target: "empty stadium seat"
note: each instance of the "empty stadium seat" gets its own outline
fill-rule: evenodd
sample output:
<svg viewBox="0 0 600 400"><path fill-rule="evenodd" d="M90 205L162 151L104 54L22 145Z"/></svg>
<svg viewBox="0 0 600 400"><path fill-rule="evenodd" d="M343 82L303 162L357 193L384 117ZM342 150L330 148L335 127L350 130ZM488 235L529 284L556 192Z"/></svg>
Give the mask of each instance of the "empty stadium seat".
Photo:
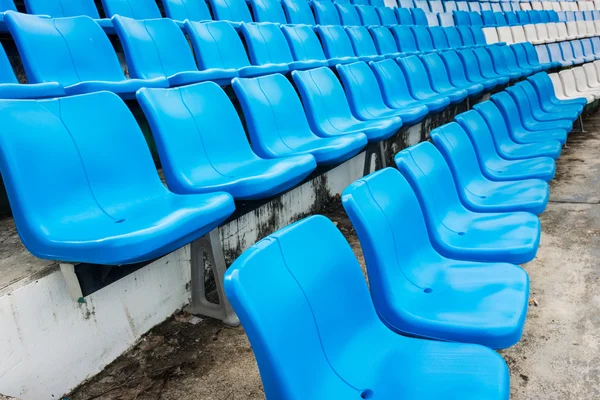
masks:
<svg viewBox="0 0 600 400"><path fill-rule="evenodd" d="M519 92L519 88L522 93L517 95L522 95L523 92L529 101L534 118L539 121L547 121L568 120L572 122L577 120L582 110L581 107L565 105L557 106L550 103L538 93L530 82L526 80L518 83L507 92L515 97L512 92Z"/></svg>
<svg viewBox="0 0 600 400"><path fill-rule="evenodd" d="M105 90L114 92L125 98L132 98L137 90L142 87L165 87L169 84L165 77L149 79L126 79L112 44L102 29L91 18L86 16L51 19L44 19L30 15L12 12L6 12L5 21L16 43L28 81L32 83L57 82L63 86L66 94L71 95ZM95 44L90 49L90 42Z"/></svg>
<svg viewBox="0 0 600 400"><path fill-rule="evenodd" d="M419 49L411 28L412 27L398 25L391 27L391 31L393 35L396 42L396 45L400 52L407 54L414 54L419 53Z"/></svg>
<svg viewBox="0 0 600 400"><path fill-rule="evenodd" d="M554 176L556 169L555 161L549 157L539 157L523 159L507 160L501 157L498 153L493 142L492 134L484 119L478 112L472 110L455 117L455 121L461 126L470 139L474 147L477 154L481 170L484 176L493 181L509 181L527 179L541 179L545 181L550 181Z"/></svg>
<svg viewBox="0 0 600 400"><path fill-rule="evenodd" d="M386 55L386 57L396 57L403 56L403 53L400 52L396 45L394 37L388 28L384 27L369 27L369 30L373 39L376 49L379 54Z"/></svg>
<svg viewBox="0 0 600 400"><path fill-rule="evenodd" d="M326 0L322 0L320 1L315 1L311 2L311 4L315 17L317 24L322 25L341 25L341 20L339 15L334 4L330 1Z"/></svg>
<svg viewBox="0 0 600 400"><path fill-rule="evenodd" d="M223 191L230 193L235 199L257 199L269 197L291 188L302 180L316 168L315 158L309 154L298 155L275 159L261 159L252 151L241 122L233 106L224 91L212 81L173 89L142 89L137 94L137 98L148 121L155 139L165 179L170 190L181 194Z"/></svg>
<svg viewBox="0 0 600 400"><path fill-rule="evenodd" d="M365 61L374 61L386 58L386 56L378 54L375 44L367 28L363 26L347 26L345 29L351 42L354 53ZM390 56L394 57L397 55L392 55Z"/></svg>
<svg viewBox="0 0 600 400"><path fill-rule="evenodd" d="M381 22L381 25L393 25L398 24L398 22L396 18L396 16L393 9L389 7L376 7L376 11Z"/></svg>
<svg viewBox="0 0 600 400"><path fill-rule="evenodd" d="M446 96L453 102L462 101L468 96L472 96L481 93L478 87L469 84L462 87L457 87L452 84L449 77L449 72L439 54L434 53L430 53L419 57L424 65L429 77L430 83L435 92Z"/></svg>
<svg viewBox="0 0 600 400"><path fill-rule="evenodd" d="M350 26L358 26L362 25L359 15L356 8L353 4L345 4L335 3L335 8L336 8L341 21L341 25ZM375 25L379 25L379 21L378 23Z"/></svg>
<svg viewBox="0 0 600 400"><path fill-rule="evenodd" d="M150 79L167 78L170 86L179 86L209 80L222 84L228 84L233 77L237 76L237 70L233 68L226 69L214 68L201 71L197 68L196 61L184 34L174 21L169 19L135 20L127 17L113 16L114 27L118 35L126 57L129 73L132 78L141 79Z"/></svg>
<svg viewBox="0 0 600 400"><path fill-rule="evenodd" d="M225 275L225 291L247 333L258 363L267 397L276 399L293 398L357 399L370 397L377 393L384 398L441 398L449 392L474 398L505 399L509 392L508 368L499 355L482 346L431 341L405 337L392 332L381 320L374 307L361 268L343 235L332 222L321 216L313 216L279 231L256 244L239 257ZM404 382L407 371L415 378ZM420 379L427 380L427 386L420 383ZM317 380L319 385L306 385ZM311 245L310 253L304 250ZM272 278L265 281L265 274Z"/></svg>
<svg viewBox="0 0 600 400"><path fill-rule="evenodd" d="M558 97L554 90L553 84L548 74L544 73L539 73L528 78L528 81L534 86L540 97L554 105L559 106L579 106L579 113L587 103L586 99L563 100Z"/></svg>
<svg viewBox="0 0 600 400"><path fill-rule="evenodd" d="M437 92L432 88L430 80L422 61L416 56L409 56L397 59L399 65L405 76L411 96L417 100L428 101L447 101L454 104L461 102L468 96L468 91L445 92L442 94Z"/></svg>
<svg viewBox="0 0 600 400"><path fill-rule="evenodd" d="M395 11L397 19L400 25L412 25L415 23L413 17L413 16L410 10L405 8L396 8Z"/></svg>
<svg viewBox="0 0 600 400"><path fill-rule="evenodd" d="M318 38L312 27L307 25L296 25L282 25L281 27L282 31L288 42L294 60L298 61L323 62L330 65L335 65L337 60L327 60L324 51Z"/></svg>
<svg viewBox="0 0 600 400"><path fill-rule="evenodd" d="M449 44L443 27L430 27L428 28L434 47L438 51L451 49Z"/></svg>
<svg viewBox="0 0 600 400"><path fill-rule="evenodd" d="M430 142L423 142L403 150L395 156L396 164L416 194L424 214L430 238L435 249L441 254L449 258L474 261L523 263L534 259L539 244L540 222L536 216L525 212L503 213L480 213L469 210L460 201L450 171L430 162L426 156L426 149L434 147Z"/></svg>
<svg viewBox="0 0 600 400"><path fill-rule="evenodd" d="M366 121L376 119L394 117L400 117L405 124L415 123L423 119L428 112L428 108L424 105L407 108L393 108L386 106L376 78L373 72L368 65L362 62L343 65L337 65L336 68L348 99L353 115L360 120Z"/></svg>
<svg viewBox="0 0 600 400"><path fill-rule="evenodd" d="M280 0L248 0L247 2L252 12L254 21L259 22L267 22L283 24L287 23L285 14ZM204 0L197 0L202 1Z"/></svg>
<svg viewBox="0 0 600 400"><path fill-rule="evenodd" d="M215 19L221 21L229 21L233 23L248 22L252 22L253 20L246 2L243 0L208 0L209 5Z"/></svg>
<svg viewBox="0 0 600 400"><path fill-rule="evenodd" d="M162 16L155 0L102 0L104 11L107 17L110 18L116 15L127 17L140 20L162 18ZM77 2L81 3L81 0Z"/></svg>
<svg viewBox="0 0 600 400"><path fill-rule="evenodd" d="M432 163L442 168L450 170L461 202L467 208L476 212L500 212L498 213L522 211L540 215L545 209L549 200L549 185L545 181L538 179L523 179L519 180L495 181L486 178L483 173L478 161L478 156L473 145L464 130L458 123L454 122L437 128L431 131L431 138L439 152L434 150L430 145L425 155Z"/></svg>
<svg viewBox="0 0 600 400"><path fill-rule="evenodd" d="M433 52L437 50L434 47L432 38L429 32L429 28L424 26L412 26L410 28L416 41L419 52Z"/></svg>
<svg viewBox="0 0 600 400"><path fill-rule="evenodd" d="M387 168L357 180L345 190L342 196L342 202L356 230L364 251L373 302L383 321L394 331L413 336L421 336L433 339L483 344L492 348L500 348L509 346L519 339L523 327L527 306L528 281L526 273L516 266L507 264L482 264L448 259L437 252L430 241L424 217L416 197L406 179L395 169ZM487 307L485 299L489 296L508 297L503 304L505 314ZM466 277L456 271L469 270L469 283L465 282ZM492 284L488 279L492 276L499 276ZM380 240L383 233L387 239ZM495 334L486 329L497 330ZM406 249L406 243L412 243ZM518 296L513 292L517 288Z"/></svg>
<svg viewBox="0 0 600 400"><path fill-rule="evenodd" d="M369 57L358 57L354 52L350 39L342 26L317 26L315 30L323 46L326 55L328 59L335 59L337 64L355 62L361 59L368 61Z"/></svg>
<svg viewBox="0 0 600 400"><path fill-rule="evenodd" d="M452 51L448 51L440 54L441 59L448 72L449 80L453 86L466 90L471 97L481 93L485 89L495 86L495 83L488 86L487 82L477 83L470 82L465 75L465 69L460 58L456 52Z"/></svg>
<svg viewBox="0 0 600 400"><path fill-rule="evenodd" d="M416 8L411 10L412 15L415 26L416 25L428 26L428 20L426 14L422 9Z"/></svg>
<svg viewBox="0 0 600 400"><path fill-rule="evenodd" d="M498 84L503 85L507 84L511 79L515 79L518 77L516 75L511 73L507 76L501 75L496 72L491 58L489 54L485 48L480 47L470 50L462 51L463 55L469 58L470 53L474 55L479 68L480 73L483 78L488 79L495 80Z"/></svg>
<svg viewBox="0 0 600 400"><path fill-rule="evenodd" d="M579 115L575 112L570 111L554 112L546 112L542 110L536 98L531 98L527 93L523 87L517 85L512 87L507 88L506 91L512 98L520 110L521 115L526 117L530 122L526 121L522 121L523 125L529 128L529 126L535 129L562 129L568 132L572 129L572 123Z"/></svg>
<svg viewBox="0 0 600 400"><path fill-rule="evenodd" d="M278 158L301 154L312 154L319 165L337 164L355 155L367 144L367 137L362 133L349 134L323 138L316 135L310 128L298 95L288 79L279 74L275 74L256 78L234 79L232 85L244 113L252 148L259 157L266 158Z"/></svg>
<svg viewBox="0 0 600 400"><path fill-rule="evenodd" d="M113 93L103 92L48 100L0 101L0 117L3 122L3 133L0 137L0 167L19 234L28 250L37 257L68 262L117 265L135 263L155 259L171 252L204 235L224 221L234 210L233 198L225 193L180 196L168 191L160 179L143 135L136 121L124 102Z"/></svg>
<svg viewBox="0 0 600 400"><path fill-rule="evenodd" d="M375 7L367 5L359 5L355 7L357 9L361 24L364 26L372 26L372 25L376 26L382 24L376 12Z"/></svg>
<svg viewBox="0 0 600 400"><path fill-rule="evenodd" d="M24 0L28 14L45 15L49 16L52 18L57 18L77 16L88 16L92 18L104 29L109 29L113 26L109 19L100 19L99 13L93 0L81 0L77 1L65 0Z"/></svg>
<svg viewBox="0 0 600 400"><path fill-rule="evenodd" d="M467 26L471 24L470 18L469 17L469 13L465 11L454 11L453 14L455 25L460 26Z"/></svg>
<svg viewBox="0 0 600 400"><path fill-rule="evenodd" d="M315 18L311 9L309 3L303 0L282 0L281 3L286 16L287 21L291 24L297 24L316 25Z"/></svg>
<svg viewBox="0 0 600 400"><path fill-rule="evenodd" d="M192 21L207 21L212 20L211 14L205 1L187 0L163 0L163 4L166 16L168 18L179 21L185 21L186 19Z"/></svg>
<svg viewBox="0 0 600 400"><path fill-rule="evenodd" d="M383 118L366 121L360 121L353 116L342 86L330 68L322 67L306 71L292 71L292 77L301 97L311 128L317 135L327 137L348 133L356 133L361 132L365 133L370 141L380 141L388 138L397 132L402 125L402 121L399 117Z"/></svg>

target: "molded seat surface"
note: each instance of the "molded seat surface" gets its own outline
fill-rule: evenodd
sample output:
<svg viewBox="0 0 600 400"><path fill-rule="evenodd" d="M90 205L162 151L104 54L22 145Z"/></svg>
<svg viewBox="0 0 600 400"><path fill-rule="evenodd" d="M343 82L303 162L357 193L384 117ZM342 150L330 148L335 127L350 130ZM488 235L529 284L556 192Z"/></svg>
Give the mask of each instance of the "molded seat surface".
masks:
<svg viewBox="0 0 600 400"><path fill-rule="evenodd" d="M427 399L448 398L473 400L482 398L497 400L509 398L508 368L500 356L488 348L476 345L430 341L405 337L392 332L380 319L375 309L359 265L350 247L332 222L321 216L313 216L281 230L258 242L238 258L225 274L225 291L246 331L256 357L267 397L276 399L307 398L316 400L335 399L361 400L368 396L374 399L411 398ZM304 251L310 242L311 252Z"/></svg>
<svg viewBox="0 0 600 400"><path fill-rule="evenodd" d="M449 73L439 55L435 53L431 53L426 55L420 56L421 60L427 71L430 80L431 86L436 92L449 97L454 102L463 100L472 93L480 93L476 91L472 92L472 86L468 85L463 88L452 85L449 78Z"/></svg>
<svg viewBox="0 0 600 400"><path fill-rule="evenodd" d="M549 198L549 186L545 181L538 179L530 179L498 182L487 179L480 169L474 147L461 126L454 122L435 129L430 133L433 142L449 166L462 203L471 210L481 212L503 212L524 211L540 215L546 208ZM439 155L431 154L431 158L439 158Z"/></svg>
<svg viewBox="0 0 600 400"><path fill-rule="evenodd" d="M3 124L0 140L0 166L20 237L29 251L37 257L54 260L116 265L135 263L158 258L202 236L220 224L234 211L233 199L226 193L181 196L169 192L161 182L143 135L125 103L114 94L104 92L49 100L0 101L0 114Z"/></svg>
<svg viewBox="0 0 600 400"><path fill-rule="evenodd" d="M277 158L301 154L313 154L318 164L337 164L357 154L367 143L366 135L359 133L326 138L319 137L312 132L297 93L289 81L283 75L276 74L258 78L234 79L232 85L244 113L252 148L260 158Z"/></svg>
<svg viewBox="0 0 600 400"><path fill-rule="evenodd" d="M443 101L446 106L452 103L462 101L462 99L458 98L450 99L448 96L437 93L432 89L427 73L420 59L416 56L407 56L409 57L399 58L397 61L405 77L411 96L417 100L430 101ZM466 97L466 91L464 91L464 97Z"/></svg>
<svg viewBox="0 0 600 400"><path fill-rule="evenodd" d="M501 213L480 213L471 211L464 207L460 201L449 167L432 163L428 155L431 150L436 151L434 145L428 142L423 142L402 151L395 156L395 161L400 171L408 181L416 194L425 216L430 239L438 252L449 258L473 261L523 263L530 261L535 257L540 240L540 221L535 215L525 212Z"/></svg>
<svg viewBox="0 0 600 400"><path fill-rule="evenodd" d="M159 155L168 187L175 193L204 193L218 190L227 192L237 199L257 199L270 197L296 185L312 172L316 167L315 158L311 155L301 155L275 159L262 159L253 152L246 138L245 132L233 106L221 88L213 82L206 82L172 89L143 89L138 92L137 98L147 118L157 145Z"/></svg>
<svg viewBox="0 0 600 400"><path fill-rule="evenodd" d="M408 183L396 169L387 168L360 179L348 187L342 195L342 202L357 232L364 252L373 302L381 318L392 330L405 334L443 340L483 344L492 348L503 348L516 343L521 335L527 310L528 280L527 274L519 267L508 264L479 263L451 260L439 254L432 245L428 236L425 220L416 196ZM496 309L499 304L502 310Z"/></svg>
<svg viewBox="0 0 600 400"><path fill-rule="evenodd" d="M367 121L360 121L353 116L342 86L332 71L328 68L324 67L306 71L293 71L292 76L301 98L312 130L320 136L327 137L360 132L365 133L370 141L380 141L388 138L396 133L403 123L400 117L379 118Z"/></svg>
<svg viewBox="0 0 600 400"><path fill-rule="evenodd" d="M548 74L544 73L540 73L532 76L527 79L534 87L538 93L540 97L546 99L552 103L559 106L568 105L576 105L583 109L587 103L586 99L577 99L569 100L559 99L556 95L552 82Z"/></svg>
<svg viewBox="0 0 600 400"><path fill-rule="evenodd" d="M506 92L511 96L521 111L522 121L523 125L527 128L531 128L531 130L546 129L563 129L568 132L572 129L572 121L559 114L555 116L553 113L546 113L538 109L534 110L532 105L533 103L520 87L513 87L507 88Z"/></svg>

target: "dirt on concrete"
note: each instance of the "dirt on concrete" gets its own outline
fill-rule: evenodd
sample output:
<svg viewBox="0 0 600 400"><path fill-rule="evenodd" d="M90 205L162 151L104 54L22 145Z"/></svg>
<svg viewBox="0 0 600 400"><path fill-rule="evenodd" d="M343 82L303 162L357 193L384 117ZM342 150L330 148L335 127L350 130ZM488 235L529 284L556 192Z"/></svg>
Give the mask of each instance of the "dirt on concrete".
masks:
<svg viewBox="0 0 600 400"><path fill-rule="evenodd" d="M595 117L587 121L588 133L571 134L568 146L559 160L557 178L552 183L552 198L547 210L541 215L543 235L537 259L523 266L531 278L531 301L523 338L517 345L500 352L508 364L511 372L511 398L518 400L600 399L600 135L600 118ZM179 313L147 334L136 347L116 360L101 373L66 397L72 400L157 400L264 400L260 377L251 348L242 328L229 328L217 321ZM325 214L334 221L347 238L364 268L364 261L358 239L339 202L336 198Z"/></svg>

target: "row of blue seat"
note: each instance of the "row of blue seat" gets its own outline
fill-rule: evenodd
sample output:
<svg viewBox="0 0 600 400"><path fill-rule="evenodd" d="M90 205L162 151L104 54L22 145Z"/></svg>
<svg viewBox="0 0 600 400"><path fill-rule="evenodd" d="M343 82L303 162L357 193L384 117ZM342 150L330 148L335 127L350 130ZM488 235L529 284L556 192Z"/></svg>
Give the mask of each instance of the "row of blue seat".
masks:
<svg viewBox="0 0 600 400"><path fill-rule="evenodd" d="M491 100L475 105L473 110L454 117L456 121L431 131L431 140L401 151L394 157L398 170L387 168L360 179L345 190L341 200L360 240L367 268L371 298L355 256L339 230L325 217L313 216L272 234L241 255L226 273L225 290L249 337L259 367L267 398L330 398L508 399L510 390L508 368L498 354L482 346L494 349L509 347L521 339L529 298L529 280L526 272L514 264L533 260L540 242L540 221L535 215L544 211L549 198L548 180L552 179L562 144L551 137L565 140L572 121L580 115L587 100L558 100L548 75L541 73L491 96Z"/></svg>
<svg viewBox="0 0 600 400"><path fill-rule="evenodd" d="M487 46L481 28L473 27L446 28L414 26L370 27L317 26L291 25L282 26L266 23L242 24L241 31L248 48L248 54L235 28L227 22L184 22L184 30L192 44L196 60L181 29L170 18L141 21L120 17L113 17L115 27L124 49L131 79L126 79L110 40L98 25L88 17L79 17L56 19L43 19L24 14L7 12L6 22L17 45L29 84L18 84L5 53L0 54L2 66L0 97L9 98L49 97L64 94L77 94L105 90L114 92L130 99L140 87L167 87L212 80L220 84L228 84L234 76L248 77L362 60L367 61L423 52ZM516 57L528 58L534 63L535 51L529 43L512 48Z"/></svg>
<svg viewBox="0 0 600 400"><path fill-rule="evenodd" d="M587 62L592 62L600 59L600 38L596 37L591 39L585 39L546 44L535 46L538 57L543 62L551 62L559 64L562 67L566 67L583 64Z"/></svg>

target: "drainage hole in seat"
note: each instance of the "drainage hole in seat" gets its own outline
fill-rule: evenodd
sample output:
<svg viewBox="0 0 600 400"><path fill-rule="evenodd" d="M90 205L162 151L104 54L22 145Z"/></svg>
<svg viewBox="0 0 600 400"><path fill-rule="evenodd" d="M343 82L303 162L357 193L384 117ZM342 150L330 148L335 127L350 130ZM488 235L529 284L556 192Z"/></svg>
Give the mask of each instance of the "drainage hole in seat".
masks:
<svg viewBox="0 0 600 400"><path fill-rule="evenodd" d="M361 396L362 399L371 399L373 396L373 391L369 389L362 391L360 396Z"/></svg>
<svg viewBox="0 0 600 400"><path fill-rule="evenodd" d="M465 235L465 232L458 232L458 235L461 236Z"/></svg>
<svg viewBox="0 0 600 400"><path fill-rule="evenodd" d="M424 293L431 293L433 290L430 288L425 288L424 291Z"/></svg>
<svg viewBox="0 0 600 400"><path fill-rule="evenodd" d="M121 223L125 221L125 219L118 219L120 220L116 220L115 223L117 224Z"/></svg>

